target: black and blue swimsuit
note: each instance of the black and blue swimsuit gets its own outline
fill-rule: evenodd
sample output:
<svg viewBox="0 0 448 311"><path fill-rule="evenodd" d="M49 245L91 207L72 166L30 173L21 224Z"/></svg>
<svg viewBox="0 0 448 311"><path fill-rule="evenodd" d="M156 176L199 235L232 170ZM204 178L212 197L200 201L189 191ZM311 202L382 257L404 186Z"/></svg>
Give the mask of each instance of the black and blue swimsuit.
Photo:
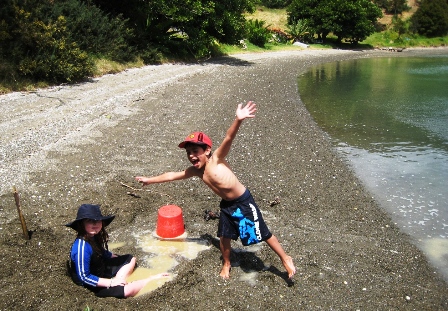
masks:
<svg viewBox="0 0 448 311"><path fill-rule="evenodd" d="M240 238L243 245L246 246L268 240L272 235L264 221L260 211L251 194L247 188L245 193L235 200L230 201L222 200L220 204L220 209L221 209L218 227L218 237L230 238L231 239L236 240Z"/></svg>

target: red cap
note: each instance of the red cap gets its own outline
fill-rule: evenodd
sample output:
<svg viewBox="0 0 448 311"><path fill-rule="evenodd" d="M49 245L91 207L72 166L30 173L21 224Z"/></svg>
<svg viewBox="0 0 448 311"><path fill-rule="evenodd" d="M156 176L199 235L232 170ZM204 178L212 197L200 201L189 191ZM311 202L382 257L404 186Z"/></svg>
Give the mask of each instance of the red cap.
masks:
<svg viewBox="0 0 448 311"><path fill-rule="evenodd" d="M212 147L212 141L207 135L202 132L194 132L186 137L185 140L178 145L179 148L185 148L185 145L188 143L199 144L203 145L207 145L210 147Z"/></svg>

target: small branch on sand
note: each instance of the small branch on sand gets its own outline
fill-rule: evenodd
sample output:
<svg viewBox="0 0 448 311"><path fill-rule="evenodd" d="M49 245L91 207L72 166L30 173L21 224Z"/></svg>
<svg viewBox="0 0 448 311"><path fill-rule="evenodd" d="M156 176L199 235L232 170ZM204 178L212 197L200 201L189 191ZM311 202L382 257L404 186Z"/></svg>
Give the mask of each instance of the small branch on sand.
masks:
<svg viewBox="0 0 448 311"><path fill-rule="evenodd" d="M274 200L269 202L269 204L271 207L276 205L279 204L280 204L280 200L279 197L276 197Z"/></svg>
<svg viewBox="0 0 448 311"><path fill-rule="evenodd" d="M119 181L119 182L122 186L130 189L134 191L134 192L127 192L127 194L133 196L137 198L138 198L142 197L138 195L139 194L133 193L136 191L145 191L157 194L171 198L171 196L167 194L154 191L147 189L138 189L128 185L124 183Z"/></svg>
<svg viewBox="0 0 448 311"><path fill-rule="evenodd" d="M133 187L128 185L124 183L119 181L119 183L123 186L128 188L134 191L142 191L145 189L139 189L133 188Z"/></svg>
<svg viewBox="0 0 448 311"><path fill-rule="evenodd" d="M27 228L26 224L25 219L21 210L19 193L18 192L15 186L13 186L13 193L15 200L16 205L19 216L19 217L21 224L24 237L27 240L31 239L30 238Z"/></svg>
<svg viewBox="0 0 448 311"><path fill-rule="evenodd" d="M127 192L127 194L136 198L141 198L141 196L133 192Z"/></svg>

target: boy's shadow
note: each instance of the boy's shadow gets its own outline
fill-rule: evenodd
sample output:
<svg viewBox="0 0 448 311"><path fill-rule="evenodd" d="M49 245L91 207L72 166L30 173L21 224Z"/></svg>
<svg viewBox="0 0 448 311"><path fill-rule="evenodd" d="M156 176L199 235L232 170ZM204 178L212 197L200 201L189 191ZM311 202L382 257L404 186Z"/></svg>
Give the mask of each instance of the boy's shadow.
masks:
<svg viewBox="0 0 448 311"><path fill-rule="evenodd" d="M282 272L272 265L268 267L266 267L262 260L258 257L252 252L245 251L239 252L235 252L232 248L231 255L231 261L232 267L239 266L244 272L248 273L254 271L259 272L268 271L281 278L287 283L288 287L294 286L294 281L288 278L287 272ZM212 245L218 249L220 249L220 241L209 234L201 235L201 238L209 241Z"/></svg>

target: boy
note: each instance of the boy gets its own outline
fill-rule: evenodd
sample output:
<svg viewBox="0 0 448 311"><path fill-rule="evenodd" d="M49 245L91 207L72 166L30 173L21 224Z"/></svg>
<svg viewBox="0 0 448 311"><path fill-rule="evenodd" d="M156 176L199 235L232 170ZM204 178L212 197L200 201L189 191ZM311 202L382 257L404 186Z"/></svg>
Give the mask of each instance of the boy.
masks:
<svg viewBox="0 0 448 311"><path fill-rule="evenodd" d="M136 176L136 180L144 185L185 179L196 176L202 179L205 184L222 199L220 206L221 210L218 228L218 237L220 237L220 248L223 259L223 264L220 276L225 279L229 279L231 266L230 260L231 246L231 239L236 240L239 236L244 246L265 241L280 258L287 271L289 280L294 276L296 270L291 257L286 254L275 236L271 234L262 217L259 209L254 201L252 196L243 184L236 177L225 158L229 152L233 141L243 120L247 118L255 118L256 104L250 101L243 107L239 103L236 113L236 118L228 130L223 141L212 155L212 140L202 132L196 132L189 135L178 147L186 149L188 158L192 165L182 172L169 172L153 177Z"/></svg>

